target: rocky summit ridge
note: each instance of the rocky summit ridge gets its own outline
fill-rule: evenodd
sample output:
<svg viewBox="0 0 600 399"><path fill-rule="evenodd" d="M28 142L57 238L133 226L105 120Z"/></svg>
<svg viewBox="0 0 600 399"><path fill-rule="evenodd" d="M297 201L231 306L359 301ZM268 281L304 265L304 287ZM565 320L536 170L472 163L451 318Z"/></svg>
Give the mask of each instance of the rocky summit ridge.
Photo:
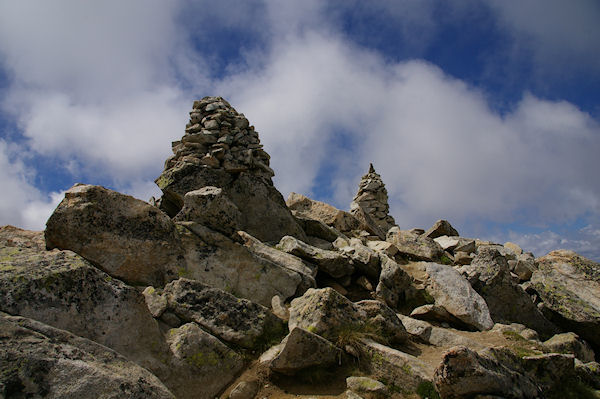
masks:
<svg viewBox="0 0 600 399"><path fill-rule="evenodd" d="M96 185L77 184L68 190L41 233L8 226L0 227L0 398L303 398L600 398L600 265L570 251L558 250L538 258L511 243L499 244L461 236L448 221L440 220L428 229L402 230L390 214L385 185L371 163L347 212L293 192L286 202L271 182L274 174L255 128L222 97L207 97L194 103L182 139L172 143L173 152L156 182L164 195L146 202Z"/></svg>

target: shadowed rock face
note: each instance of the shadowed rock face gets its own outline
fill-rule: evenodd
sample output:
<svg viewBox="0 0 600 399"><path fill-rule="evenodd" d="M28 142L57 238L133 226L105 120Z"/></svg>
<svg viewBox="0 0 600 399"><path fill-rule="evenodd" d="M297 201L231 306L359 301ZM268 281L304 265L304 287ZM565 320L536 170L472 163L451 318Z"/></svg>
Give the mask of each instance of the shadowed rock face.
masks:
<svg viewBox="0 0 600 399"><path fill-rule="evenodd" d="M505 258L495 248L482 248L471 264L460 268L461 272L474 288L486 301L493 320L497 322L519 322L535 330L546 339L559 331L549 320L548 321L532 301L528 294L518 285L518 281L510 275L509 267Z"/></svg>
<svg viewBox="0 0 600 399"><path fill-rule="evenodd" d="M238 113L228 102L219 97L207 97L194 103L183 139L172 144L174 155L165 161L165 169L155 181L164 193L158 204L171 218L176 216L183 207L186 193L209 186L223 189L222 196L228 198L235 206L240 213L236 216L237 230L243 230L263 241L276 241L287 234L305 239L304 233L290 213L282 196L273 185L271 177L275 174L269 166L270 156L264 151L259 141L258 134L243 115Z"/></svg>
<svg viewBox="0 0 600 399"><path fill-rule="evenodd" d="M592 345L595 351L600 351L600 264L580 256L573 251L551 251L548 255L537 259L539 267L533 274L531 281L544 303L544 313L556 324L568 331L573 331Z"/></svg>
<svg viewBox="0 0 600 399"><path fill-rule="evenodd" d="M174 395L150 372L108 348L70 333L24 317L12 316L0 312L0 338L2 345L0 352L0 395L7 398L33 397L56 398L68 398L100 397L110 399L124 398L145 399L175 399Z"/></svg>

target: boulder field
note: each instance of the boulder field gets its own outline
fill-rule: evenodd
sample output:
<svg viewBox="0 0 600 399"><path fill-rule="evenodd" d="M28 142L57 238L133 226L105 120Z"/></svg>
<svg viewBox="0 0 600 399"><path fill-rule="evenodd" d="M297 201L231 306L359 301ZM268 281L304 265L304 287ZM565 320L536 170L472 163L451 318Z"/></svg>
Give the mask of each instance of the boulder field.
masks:
<svg viewBox="0 0 600 399"><path fill-rule="evenodd" d="M194 103L182 139L172 143L172 152L156 182L164 195L145 202L100 186L74 184L48 220L44 232L27 231L11 226L0 227L0 398L173 398L188 399L317 398L600 398L600 265L571 251L557 250L537 259L514 243L499 244L461 236L447 220L440 220L428 229L401 229L389 212L387 190L372 164L360 181L349 212L293 192L286 201L272 183L274 173L254 127L222 97L207 97Z"/></svg>

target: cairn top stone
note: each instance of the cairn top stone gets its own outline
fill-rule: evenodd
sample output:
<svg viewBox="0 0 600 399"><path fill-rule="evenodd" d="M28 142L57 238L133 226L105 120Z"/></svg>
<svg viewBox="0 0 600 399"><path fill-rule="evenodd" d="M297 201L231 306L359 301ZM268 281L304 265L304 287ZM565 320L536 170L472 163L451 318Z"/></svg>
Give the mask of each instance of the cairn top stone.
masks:
<svg viewBox="0 0 600 399"><path fill-rule="evenodd" d="M389 213L388 197L386 189L380 175L376 172L372 163L370 163L368 172L360 180L358 191L353 200L350 207L350 213L355 214L360 213L360 209L372 219L376 225L386 232L393 226L396 225L394 218Z"/></svg>

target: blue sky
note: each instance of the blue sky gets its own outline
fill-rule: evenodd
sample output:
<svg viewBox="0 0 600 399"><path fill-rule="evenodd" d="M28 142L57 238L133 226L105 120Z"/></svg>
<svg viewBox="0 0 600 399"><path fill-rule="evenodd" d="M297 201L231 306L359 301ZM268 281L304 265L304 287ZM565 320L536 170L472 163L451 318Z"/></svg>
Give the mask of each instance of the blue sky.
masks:
<svg viewBox="0 0 600 399"><path fill-rule="evenodd" d="M99 184L145 199L159 192L153 182L170 153L170 142L182 136L193 100L208 95L223 95L254 124L270 156L277 186L285 197L293 190L347 209L360 179L372 161L387 185L392 213L401 228L428 227L438 218L448 219L462 235L503 242L511 240L540 256L553 249L568 248L600 261L600 23L600 4L596 0L460 1L255 0L227 1L146 0L87 2L59 0L53 2L0 0L0 180L4 193L0 208L0 223L40 230L67 188L76 182Z"/></svg>

